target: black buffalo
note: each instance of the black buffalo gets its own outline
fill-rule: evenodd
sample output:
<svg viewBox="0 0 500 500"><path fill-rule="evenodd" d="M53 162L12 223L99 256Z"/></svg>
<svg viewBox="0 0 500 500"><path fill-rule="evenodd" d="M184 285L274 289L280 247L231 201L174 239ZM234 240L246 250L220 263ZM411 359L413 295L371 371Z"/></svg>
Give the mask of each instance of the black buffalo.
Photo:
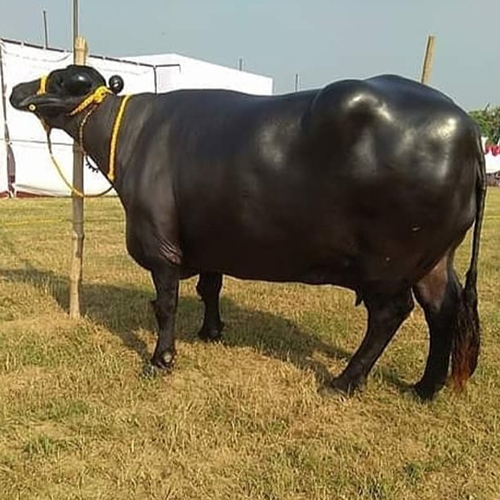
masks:
<svg viewBox="0 0 500 500"><path fill-rule="evenodd" d="M397 76L380 76L368 79L340 81L322 89L271 97L253 96L227 90L181 90L158 95L147 93L132 96L124 110L116 151L116 178L112 181L126 211L127 250L139 264L150 271L158 294L153 304L160 331L152 364L169 370L175 357L174 328L179 279L200 274L197 289L206 307L200 338L218 340L223 326L218 309L223 274L243 279L337 285L354 290L368 311L368 326L365 338L342 374L331 382L334 388L348 393L359 387L413 306L413 295L424 309L430 332L430 346L425 372L415 389L422 398L431 398L446 382L451 357L454 384L461 388L476 368L479 348L479 328L476 287L479 242L485 195L485 172L479 130L470 117L445 95L428 87ZM83 146L104 174L108 175L111 136L122 98L110 93L99 103L91 100L78 111L78 105L107 82L91 67L72 66L51 72L47 79L18 84L9 99L15 109L32 111L50 127L61 128L77 140L83 137ZM454 251L475 222L472 258L463 290L453 267Z"/></svg>

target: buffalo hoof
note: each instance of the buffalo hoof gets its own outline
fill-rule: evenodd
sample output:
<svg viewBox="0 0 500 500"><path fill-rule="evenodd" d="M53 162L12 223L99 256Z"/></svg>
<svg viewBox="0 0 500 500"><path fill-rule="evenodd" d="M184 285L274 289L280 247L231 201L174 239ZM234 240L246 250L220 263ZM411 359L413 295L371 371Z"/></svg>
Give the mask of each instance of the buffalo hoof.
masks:
<svg viewBox="0 0 500 500"><path fill-rule="evenodd" d="M364 380L359 379L349 379L340 375L339 377L333 378L329 384L330 388L337 392L341 393L345 395L350 396L359 391L361 391L364 385Z"/></svg>
<svg viewBox="0 0 500 500"><path fill-rule="evenodd" d="M413 390L422 401L432 401L435 397L438 391L435 385L430 385L423 383L420 381L413 386Z"/></svg>
<svg viewBox="0 0 500 500"><path fill-rule="evenodd" d="M203 326L198 333L198 337L202 340L206 342L220 342L222 339L222 335L221 333L225 324L221 322L218 328L210 328Z"/></svg>
<svg viewBox="0 0 500 500"><path fill-rule="evenodd" d="M152 366L161 370L164 372L170 373L173 369L174 365L175 355L169 351L165 351L164 353L155 353L151 359L151 364Z"/></svg>

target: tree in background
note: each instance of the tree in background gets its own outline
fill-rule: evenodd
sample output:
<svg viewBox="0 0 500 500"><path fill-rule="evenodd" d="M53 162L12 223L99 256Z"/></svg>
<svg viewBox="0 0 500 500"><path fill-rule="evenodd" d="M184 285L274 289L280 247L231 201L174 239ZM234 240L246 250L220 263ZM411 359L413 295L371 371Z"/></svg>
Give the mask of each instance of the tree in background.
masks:
<svg viewBox="0 0 500 500"><path fill-rule="evenodd" d="M483 136L487 137L488 141L494 144L497 144L500 138L500 106L491 108L488 106L484 109L470 112L471 116L477 121L481 129Z"/></svg>

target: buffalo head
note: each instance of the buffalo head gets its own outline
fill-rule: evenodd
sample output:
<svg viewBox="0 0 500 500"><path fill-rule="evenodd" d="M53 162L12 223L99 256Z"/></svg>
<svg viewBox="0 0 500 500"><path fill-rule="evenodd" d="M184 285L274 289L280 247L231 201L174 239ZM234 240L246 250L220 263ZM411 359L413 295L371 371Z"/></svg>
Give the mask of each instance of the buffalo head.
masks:
<svg viewBox="0 0 500 500"><path fill-rule="evenodd" d="M14 87L10 97L10 102L14 108L23 111L32 111L45 121L50 127L65 128L67 117L84 99L98 88L106 85L106 81L98 71L91 67L71 65L66 68L52 71L47 77L19 84ZM123 88L123 80L118 75L110 78L110 90L118 94Z"/></svg>

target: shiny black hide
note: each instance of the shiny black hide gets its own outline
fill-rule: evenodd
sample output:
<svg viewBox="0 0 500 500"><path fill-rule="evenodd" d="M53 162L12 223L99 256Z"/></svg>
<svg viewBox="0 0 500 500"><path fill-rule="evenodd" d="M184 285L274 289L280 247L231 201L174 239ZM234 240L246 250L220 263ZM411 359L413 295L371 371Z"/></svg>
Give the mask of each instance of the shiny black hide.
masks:
<svg viewBox="0 0 500 500"><path fill-rule="evenodd" d="M484 192L484 168L478 128L471 118L445 95L428 87L398 76L381 76L364 80L343 80L321 89L278 96L253 96L225 90L182 90L159 95L138 94L129 101L119 138L115 187L126 211L127 247L134 260L151 272L159 296L153 304L160 328L159 342L152 360L157 367L170 368L175 354L173 331L179 278L200 274L198 290L207 307L201 337L218 339L222 330L218 302L223 274L244 279L338 285L354 290L369 312L367 336L342 375L332 383L338 389L349 392L361 385L380 354L413 307L414 294L424 308L430 326L431 342L426 372L416 391L424 397L432 397L444 384L454 340L459 337L458 311L465 308L462 289L453 269L453 252L476 220L470 289L475 293L475 278ZM73 67L49 75L47 96L36 96L38 81L18 85L12 93L11 103L22 111L35 102L38 113L49 125L63 129L77 139L82 116L69 117L67 112L104 81L94 69ZM111 132L121 98L110 96L94 110L84 129L84 147L106 174ZM88 80L86 91L67 91L76 77L79 87Z"/></svg>

